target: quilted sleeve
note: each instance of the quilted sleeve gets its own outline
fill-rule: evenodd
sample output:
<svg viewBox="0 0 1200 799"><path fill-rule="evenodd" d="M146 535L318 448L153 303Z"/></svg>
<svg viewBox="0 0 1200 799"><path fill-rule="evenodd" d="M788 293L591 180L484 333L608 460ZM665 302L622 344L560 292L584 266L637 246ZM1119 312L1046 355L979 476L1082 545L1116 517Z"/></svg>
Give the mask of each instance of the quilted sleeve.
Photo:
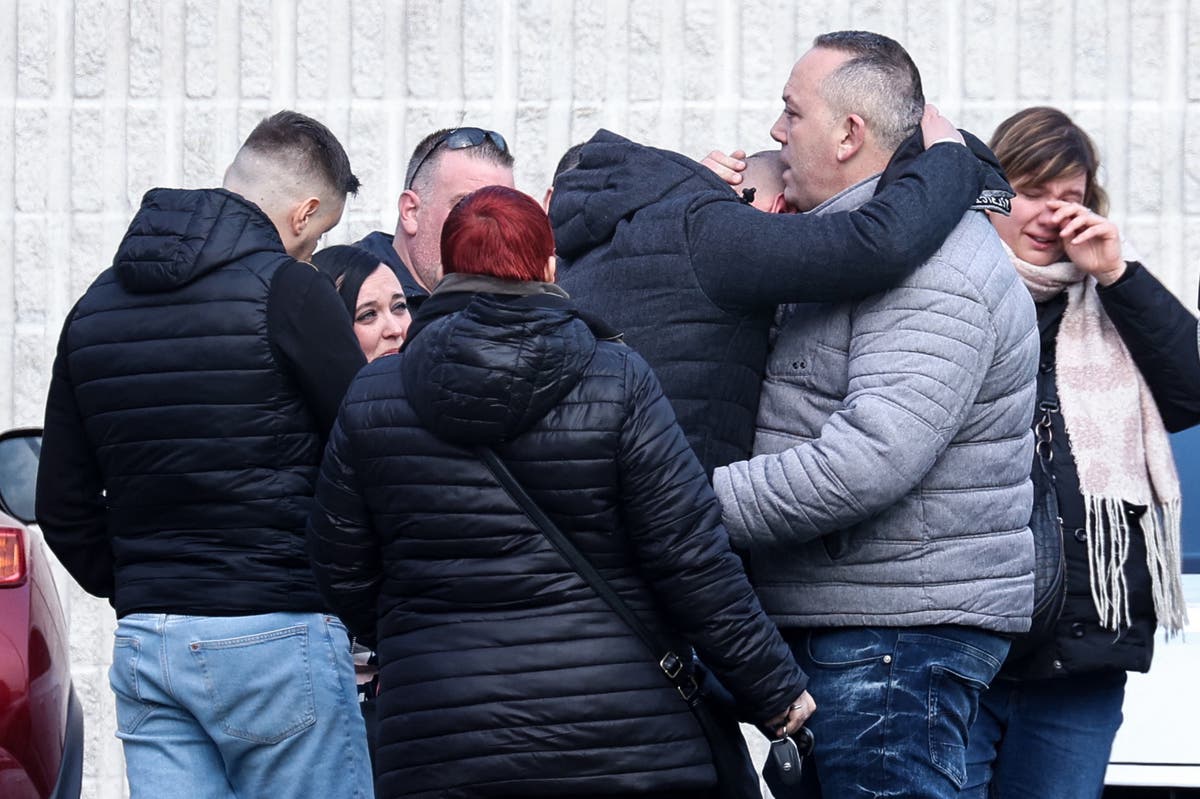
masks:
<svg viewBox="0 0 1200 799"><path fill-rule="evenodd" d="M992 358L996 340L989 313L977 296L938 289L923 281L922 287L907 287L874 297L856 306L851 323L848 393L841 408L828 419L817 438L778 453L762 455L715 470L714 486L723 506L725 522L735 543L751 548L778 547L802 542L857 524L897 502L920 482L955 435L974 402Z"/></svg>
<svg viewBox="0 0 1200 799"><path fill-rule="evenodd" d="M380 546L357 483L350 444L345 428L344 407L327 444L316 489L314 508L307 525L307 546L319 590L332 609L364 644L373 647L376 635L376 603L382 578Z"/></svg>
<svg viewBox="0 0 1200 799"><path fill-rule="evenodd" d="M637 565L651 585L677 631L685 637L759 723L783 711L804 689L807 681L775 627L762 610L720 521L720 510L700 464L689 447L651 370L638 356L631 354L627 366L627 418L621 433L619 459L622 505Z"/></svg>

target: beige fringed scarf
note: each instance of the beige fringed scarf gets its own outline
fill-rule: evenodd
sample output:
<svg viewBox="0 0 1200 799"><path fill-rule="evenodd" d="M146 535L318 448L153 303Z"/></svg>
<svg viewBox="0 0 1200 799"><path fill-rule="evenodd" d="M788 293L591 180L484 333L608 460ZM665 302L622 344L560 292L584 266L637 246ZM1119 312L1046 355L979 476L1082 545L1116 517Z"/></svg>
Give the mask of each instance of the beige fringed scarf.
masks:
<svg viewBox="0 0 1200 799"><path fill-rule="evenodd" d="M1022 261L1006 246L1010 258L1037 303L1067 291L1067 305L1056 337L1056 371L1059 402L1076 464L1085 505L1091 593L1103 627L1115 631L1130 624L1128 593L1124 571L1129 548L1129 524L1123 502L1147 506L1142 522L1157 621L1172 635L1182 630L1188 619L1181 584L1180 528L1181 490L1166 429L1146 383L1102 305L1094 280L1068 261L1041 267Z"/></svg>

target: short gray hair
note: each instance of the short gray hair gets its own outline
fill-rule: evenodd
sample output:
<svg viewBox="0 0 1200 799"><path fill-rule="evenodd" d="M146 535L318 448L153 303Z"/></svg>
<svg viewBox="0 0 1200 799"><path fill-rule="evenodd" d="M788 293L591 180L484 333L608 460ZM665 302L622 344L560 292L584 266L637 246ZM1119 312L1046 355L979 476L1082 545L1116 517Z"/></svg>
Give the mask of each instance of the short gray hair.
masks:
<svg viewBox="0 0 1200 799"><path fill-rule="evenodd" d="M881 145L889 151L894 151L918 126L924 111L925 101L919 71L909 55L899 43L883 35L862 31L839 31L819 35L814 41L814 46L846 53L852 57L826 77L821 86L822 96L836 114L856 114L862 117Z"/></svg>

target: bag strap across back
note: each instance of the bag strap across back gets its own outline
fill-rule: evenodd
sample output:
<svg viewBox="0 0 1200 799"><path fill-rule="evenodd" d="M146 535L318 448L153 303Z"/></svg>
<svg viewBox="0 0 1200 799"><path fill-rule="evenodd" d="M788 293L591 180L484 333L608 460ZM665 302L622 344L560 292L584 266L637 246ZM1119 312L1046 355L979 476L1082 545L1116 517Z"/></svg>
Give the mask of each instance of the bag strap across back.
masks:
<svg viewBox="0 0 1200 799"><path fill-rule="evenodd" d="M688 704L695 710L701 698L701 689L695 678L685 667L685 661L659 636L646 626L634 612L620 597L588 559L554 523L528 494L491 447L478 447L477 454L515 502L539 528L552 545L568 563L610 607L642 642L658 661L659 668Z"/></svg>

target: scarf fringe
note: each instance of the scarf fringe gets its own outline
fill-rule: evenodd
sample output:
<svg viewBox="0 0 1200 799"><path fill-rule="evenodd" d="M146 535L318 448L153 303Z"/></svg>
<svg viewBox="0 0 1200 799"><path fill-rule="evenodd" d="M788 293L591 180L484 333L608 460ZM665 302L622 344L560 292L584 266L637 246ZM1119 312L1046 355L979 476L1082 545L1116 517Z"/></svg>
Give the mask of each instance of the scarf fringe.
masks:
<svg viewBox="0 0 1200 799"><path fill-rule="evenodd" d="M1130 531L1129 520L1123 500L1107 497L1085 496L1087 543L1091 595L1102 625L1106 630L1119 631L1131 623L1125 567L1129 553ZM1182 587L1180 542L1181 522L1181 501L1177 498L1168 502L1150 507L1142 518L1142 530L1146 548L1155 611L1159 625L1164 628L1169 639L1182 632L1188 620Z"/></svg>
<svg viewBox="0 0 1200 799"><path fill-rule="evenodd" d="M1165 628L1168 638L1182 632L1188 621L1187 608L1183 593L1181 577L1181 502L1179 498L1165 504L1151 508L1144 518L1143 527L1146 531L1147 560L1152 580L1155 609L1159 624Z"/></svg>
<svg viewBox="0 0 1200 799"><path fill-rule="evenodd" d="M1067 302L1056 338L1056 372L1061 412L1075 460L1085 506L1090 590L1102 627L1118 634L1131 623L1128 589L1125 572L1130 546L1130 518L1122 498L1149 507L1141 521L1156 618L1169 638L1183 631L1188 619L1182 592L1180 542L1181 491L1167 432L1148 386L1104 307L1093 278L1067 260L1041 267L1026 263L1004 246L1017 271L1037 303L1066 292Z"/></svg>

